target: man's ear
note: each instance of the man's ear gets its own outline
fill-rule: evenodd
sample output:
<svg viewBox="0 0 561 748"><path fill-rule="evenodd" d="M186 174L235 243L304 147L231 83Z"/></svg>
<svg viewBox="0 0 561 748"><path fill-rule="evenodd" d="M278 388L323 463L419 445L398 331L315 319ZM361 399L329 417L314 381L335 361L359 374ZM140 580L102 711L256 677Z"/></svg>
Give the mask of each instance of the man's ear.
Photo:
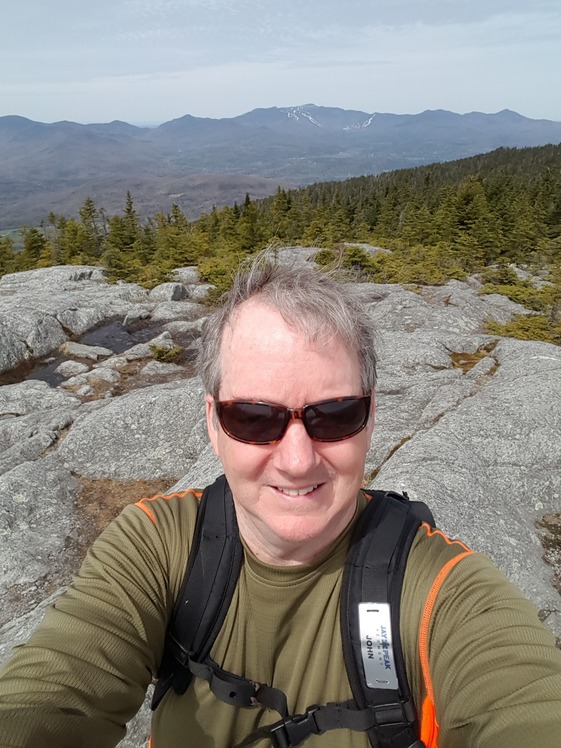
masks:
<svg viewBox="0 0 561 748"><path fill-rule="evenodd" d="M205 397L206 416L207 430L211 444L216 455L219 457L218 442L218 429L220 428L214 406L214 400L208 393Z"/></svg>

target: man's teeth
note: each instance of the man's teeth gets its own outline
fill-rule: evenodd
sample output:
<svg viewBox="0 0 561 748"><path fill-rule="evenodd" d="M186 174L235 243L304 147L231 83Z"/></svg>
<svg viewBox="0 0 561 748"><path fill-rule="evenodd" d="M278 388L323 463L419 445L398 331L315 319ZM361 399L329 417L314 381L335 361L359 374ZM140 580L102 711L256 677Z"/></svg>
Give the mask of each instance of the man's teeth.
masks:
<svg viewBox="0 0 561 748"><path fill-rule="evenodd" d="M312 486L300 489L291 489L280 487L278 487L278 490L287 495L295 497L305 495L313 491L317 488L317 485Z"/></svg>

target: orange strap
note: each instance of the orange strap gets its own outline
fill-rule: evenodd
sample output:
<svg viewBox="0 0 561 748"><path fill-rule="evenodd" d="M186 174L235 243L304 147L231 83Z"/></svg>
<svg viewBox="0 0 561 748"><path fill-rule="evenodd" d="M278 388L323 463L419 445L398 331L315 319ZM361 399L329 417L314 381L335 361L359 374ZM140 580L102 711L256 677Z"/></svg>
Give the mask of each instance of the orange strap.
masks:
<svg viewBox="0 0 561 748"><path fill-rule="evenodd" d="M436 577L428 594L423 611L419 632L419 655L423 679L427 696L422 704L421 725L421 739L427 748L438 748L437 742L439 730L434 703L434 689L430 673L428 649L428 638L431 618L438 594L445 580L457 563L474 552L459 541L449 539L445 534L426 525L422 525L427 529L428 536L439 535L449 544L456 544L462 547L464 551L448 561L442 568Z"/></svg>

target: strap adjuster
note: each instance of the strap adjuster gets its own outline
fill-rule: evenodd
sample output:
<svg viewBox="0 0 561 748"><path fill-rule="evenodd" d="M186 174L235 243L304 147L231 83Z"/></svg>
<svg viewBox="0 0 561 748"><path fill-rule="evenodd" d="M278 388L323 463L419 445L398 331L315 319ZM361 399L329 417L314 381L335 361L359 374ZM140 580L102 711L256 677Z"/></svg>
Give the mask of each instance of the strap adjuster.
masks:
<svg viewBox="0 0 561 748"><path fill-rule="evenodd" d="M292 748L300 743L312 734L321 734L325 731L320 729L314 715L321 708L320 705L313 705L307 708L305 714L289 716L270 728L271 740L275 748Z"/></svg>

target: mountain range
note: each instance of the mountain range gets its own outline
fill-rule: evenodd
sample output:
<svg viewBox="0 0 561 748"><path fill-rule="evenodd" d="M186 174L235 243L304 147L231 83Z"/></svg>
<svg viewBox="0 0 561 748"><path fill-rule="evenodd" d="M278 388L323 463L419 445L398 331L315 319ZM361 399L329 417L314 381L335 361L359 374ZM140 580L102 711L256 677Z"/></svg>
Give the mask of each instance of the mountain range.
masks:
<svg viewBox="0 0 561 748"><path fill-rule="evenodd" d="M176 202L191 219L216 206L243 200L247 192L253 199L274 193L278 185L291 187L455 159L486 152L502 146L521 147L561 142L561 122L531 119L507 109L494 114L475 112L459 114L443 110L430 110L412 115L364 112L312 105L258 109L233 118L211 119L186 115L153 128L139 127L121 121L86 125L65 121L47 124L16 116L0 116L0 229L37 224L50 213L75 215L87 196L110 215L121 211L127 190L131 192L137 210L142 216L168 210Z"/></svg>

